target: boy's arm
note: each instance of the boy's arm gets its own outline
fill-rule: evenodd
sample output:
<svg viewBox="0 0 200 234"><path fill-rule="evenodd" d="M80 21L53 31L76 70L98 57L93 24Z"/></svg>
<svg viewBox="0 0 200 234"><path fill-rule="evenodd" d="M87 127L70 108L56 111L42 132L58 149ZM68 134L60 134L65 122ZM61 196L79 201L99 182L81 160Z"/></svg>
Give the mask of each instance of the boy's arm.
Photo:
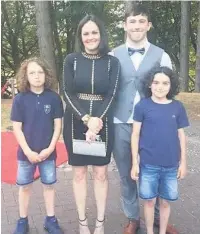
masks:
<svg viewBox="0 0 200 234"><path fill-rule="evenodd" d="M181 179L185 177L187 171L186 154L186 138L185 133L183 128L179 128L181 129L178 129L178 135L180 143L181 154L180 157L180 163L177 177Z"/></svg>
<svg viewBox="0 0 200 234"><path fill-rule="evenodd" d="M29 146L28 145L23 132L22 129L22 122L19 122L13 121L13 127L14 133L18 143L22 149L24 153L27 157L31 163L41 162L40 161L42 160L38 157L38 153L31 150Z"/></svg>
<svg viewBox="0 0 200 234"><path fill-rule="evenodd" d="M138 165L138 158L139 144L139 140L141 127L142 123L140 122L138 122L134 121L133 125L133 129L131 139L132 156L132 165Z"/></svg>
<svg viewBox="0 0 200 234"><path fill-rule="evenodd" d="M60 136L62 127L62 118L55 118L54 121L54 131L50 144L48 148L42 150L39 155L42 160L44 160L49 157L54 150L56 146L56 144Z"/></svg>
<svg viewBox="0 0 200 234"><path fill-rule="evenodd" d="M131 176L133 180L138 180L139 168L138 154L139 148L139 141L141 126L142 124L143 123L134 121L133 125L133 129L131 139L132 158L132 165Z"/></svg>
<svg viewBox="0 0 200 234"><path fill-rule="evenodd" d="M48 148L52 151L51 153L53 152L56 146L56 144L60 136L62 127L62 118L57 118L55 119L54 120L54 131L51 142Z"/></svg>

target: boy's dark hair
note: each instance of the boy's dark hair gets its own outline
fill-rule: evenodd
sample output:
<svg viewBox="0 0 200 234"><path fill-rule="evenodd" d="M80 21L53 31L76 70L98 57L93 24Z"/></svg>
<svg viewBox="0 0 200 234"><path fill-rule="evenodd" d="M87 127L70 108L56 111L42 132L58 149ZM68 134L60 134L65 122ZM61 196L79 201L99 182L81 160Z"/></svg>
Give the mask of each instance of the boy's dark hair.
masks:
<svg viewBox="0 0 200 234"><path fill-rule="evenodd" d="M149 22L151 21L149 12L145 6L140 3L132 3L131 6L126 9L125 14L125 23L127 19L130 16L134 16L141 15L146 16Z"/></svg>
<svg viewBox="0 0 200 234"><path fill-rule="evenodd" d="M76 37L75 50L78 52L83 51L81 52L85 51L84 45L83 44L81 35L82 27L89 21L91 21L95 23L99 29L100 33L100 37L99 52L100 55L104 55L108 53L110 50L108 44L108 39L106 30L102 21L97 18L96 16L92 15L86 15L79 23L77 30Z"/></svg>
<svg viewBox="0 0 200 234"><path fill-rule="evenodd" d="M41 58L37 57L33 57L23 61L15 77L17 81L17 87L20 92L26 92L30 90L30 85L27 76L27 68L29 63L34 62L41 66L45 73L45 82L44 86L47 90L48 89L54 90L56 84L55 83L56 79L53 76L52 72L48 67L48 66Z"/></svg>
<svg viewBox="0 0 200 234"><path fill-rule="evenodd" d="M169 77L170 81L170 90L168 94L167 93L167 98L169 99L173 99L179 92L179 81L178 77L170 68L162 66L163 67L156 67L151 70L147 75L146 79L144 79L144 84L143 82L144 88L144 94L146 98L151 97L152 95L151 89L150 87L154 79L156 74L161 73L162 73Z"/></svg>

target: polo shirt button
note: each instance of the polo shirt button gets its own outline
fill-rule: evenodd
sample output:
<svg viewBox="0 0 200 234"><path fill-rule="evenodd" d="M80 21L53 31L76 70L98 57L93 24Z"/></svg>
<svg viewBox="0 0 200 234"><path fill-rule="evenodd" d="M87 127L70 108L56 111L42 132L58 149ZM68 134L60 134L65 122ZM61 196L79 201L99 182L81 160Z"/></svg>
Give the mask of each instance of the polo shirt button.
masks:
<svg viewBox="0 0 200 234"><path fill-rule="evenodd" d="M39 95L36 96L39 97Z"/></svg>
<svg viewBox="0 0 200 234"><path fill-rule="evenodd" d="M40 104L40 102L37 103Z"/></svg>

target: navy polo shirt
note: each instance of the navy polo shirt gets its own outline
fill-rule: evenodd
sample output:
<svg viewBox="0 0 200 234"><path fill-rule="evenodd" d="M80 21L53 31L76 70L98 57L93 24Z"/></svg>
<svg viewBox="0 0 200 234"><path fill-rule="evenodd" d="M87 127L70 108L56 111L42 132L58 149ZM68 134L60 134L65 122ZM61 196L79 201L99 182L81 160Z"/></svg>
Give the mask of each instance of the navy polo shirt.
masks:
<svg viewBox="0 0 200 234"><path fill-rule="evenodd" d="M178 129L183 128L189 126L189 124L185 109L181 102L174 100L170 103L166 104L160 104L156 103L150 98L146 99L143 99L135 106L134 117L133 119L138 122L142 122L139 144L139 150L140 160L141 164L146 164L162 166L170 167L177 166L179 162L180 158L180 143L178 135Z"/></svg>
<svg viewBox="0 0 200 234"><path fill-rule="evenodd" d="M44 149L48 147L52 139L53 134L54 130L54 119L63 117L63 106L62 101L59 95L53 91L45 89L41 94L37 94L31 91L20 93L15 96L12 107L11 116L11 121L22 122L22 130L26 139L27 143L32 150L39 153ZM18 152L18 160L28 160L28 158L24 155L23 151L19 145ZM56 149L48 158L50 160L56 159Z"/></svg>

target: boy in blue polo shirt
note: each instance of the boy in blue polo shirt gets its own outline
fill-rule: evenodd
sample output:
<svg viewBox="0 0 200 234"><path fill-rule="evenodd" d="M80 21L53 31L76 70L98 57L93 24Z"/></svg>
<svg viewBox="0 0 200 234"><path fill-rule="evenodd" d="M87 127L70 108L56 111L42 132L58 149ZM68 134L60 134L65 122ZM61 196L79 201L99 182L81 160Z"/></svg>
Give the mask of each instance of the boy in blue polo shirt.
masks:
<svg viewBox="0 0 200 234"><path fill-rule="evenodd" d="M139 179L139 194L142 199L144 199L144 210L145 222L147 230L147 234L153 234L154 212L154 208L156 197L159 197L160 205L160 213L159 234L165 234L170 213L170 208L169 201L174 201L178 199L178 191L177 178L181 179L185 177L186 173L186 140L183 128L189 125L186 112L181 102L174 100L173 98L178 92L179 84L178 79L171 69L164 67L158 67L160 68L155 68L146 80L144 91L146 98L141 100L135 107L134 114L134 120L132 138L132 166L131 175L132 179L137 180ZM138 160L138 153L140 157Z"/></svg>
<svg viewBox="0 0 200 234"><path fill-rule="evenodd" d="M60 227L54 213L54 196L55 192L53 186L56 181L56 166L55 162L56 158L56 150L55 148L61 132L63 112L63 106L62 101L58 94L51 90L53 86L53 78L50 72L44 63L38 58L32 58L23 62L16 76L19 83L19 87L20 93L14 98L11 115L11 119L13 122L14 133L19 144L17 156L18 156L18 165L17 180L16 182L19 186L19 210L20 218L18 221L14 234L25 234L29 232L28 217L28 207L30 198L31 186L30 186L34 180L34 173L37 166L39 168L41 179L44 189L44 197L47 215L45 220L44 227L49 233L58 234L62 234L63 232Z"/></svg>

